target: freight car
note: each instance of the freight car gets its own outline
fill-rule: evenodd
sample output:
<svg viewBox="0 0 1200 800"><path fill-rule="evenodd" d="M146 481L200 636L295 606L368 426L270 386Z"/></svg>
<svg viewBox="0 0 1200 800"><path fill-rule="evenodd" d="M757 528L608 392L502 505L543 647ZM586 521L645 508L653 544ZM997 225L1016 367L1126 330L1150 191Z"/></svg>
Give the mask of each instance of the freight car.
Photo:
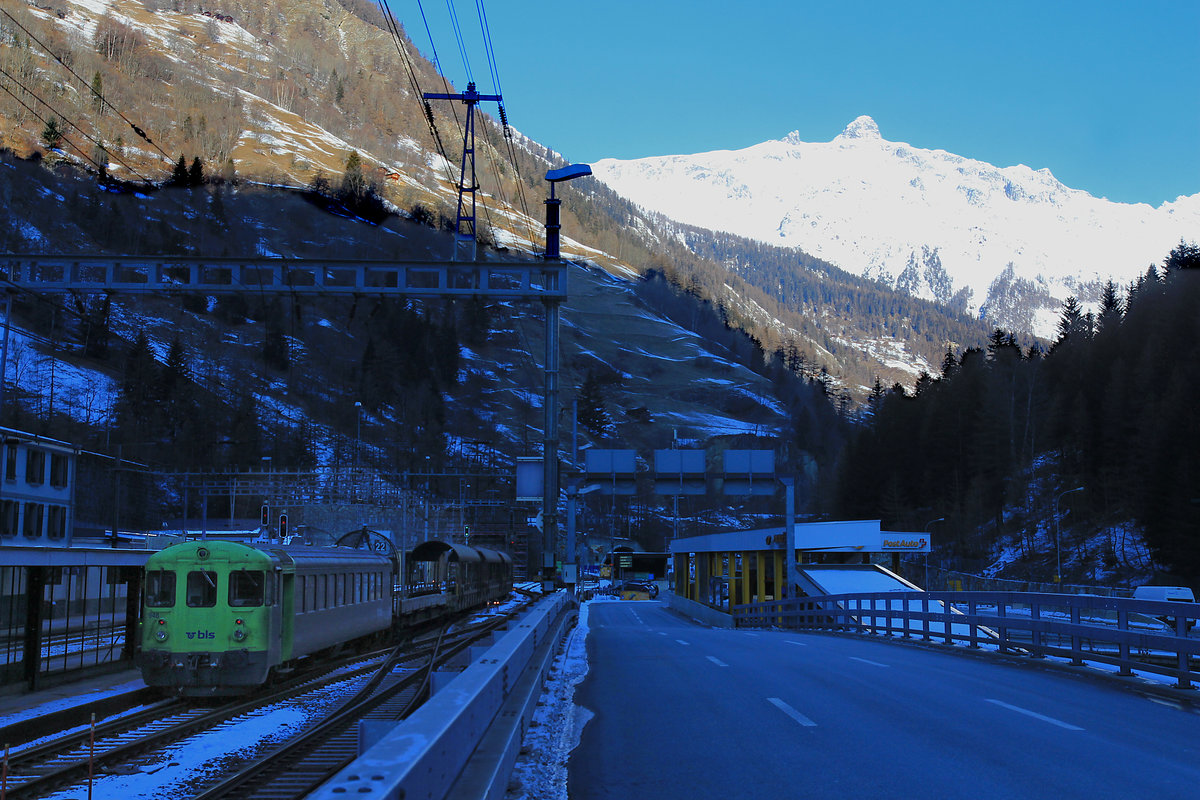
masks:
<svg viewBox="0 0 1200 800"><path fill-rule="evenodd" d="M506 598L512 590L513 567L511 557L505 553L435 540L430 540L417 545L408 556L408 572L398 613L405 618L427 618L434 614L464 611Z"/></svg>
<svg viewBox="0 0 1200 800"><path fill-rule="evenodd" d="M408 555L406 579L399 579L396 560L367 548L254 545L217 541L200 541L175 545L151 556L147 562L139 664L146 684L192 696L246 692L267 682L274 672L292 667L301 659L330 652L349 644L386 639L394 628L437 619L507 598L512 586L512 560L507 554L438 541L423 542Z"/></svg>
<svg viewBox="0 0 1200 800"><path fill-rule="evenodd" d="M299 659L355 641L385 638L392 626L392 593L396 575L392 561L383 555L359 550L287 546L256 546L224 541L200 541L177 544L152 555L147 562L139 664L146 684L190 695L227 694L263 685L274 671L290 666Z"/></svg>

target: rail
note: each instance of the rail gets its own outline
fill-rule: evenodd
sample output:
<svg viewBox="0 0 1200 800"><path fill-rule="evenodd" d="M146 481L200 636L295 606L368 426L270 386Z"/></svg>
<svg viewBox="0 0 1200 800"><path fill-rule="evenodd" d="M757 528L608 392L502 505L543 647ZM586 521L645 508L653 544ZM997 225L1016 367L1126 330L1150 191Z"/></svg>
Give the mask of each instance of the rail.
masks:
<svg viewBox="0 0 1200 800"><path fill-rule="evenodd" d="M1132 675L1134 669L1175 678L1177 688L1191 689L1200 676L1200 638L1189 635L1200 616L1200 604L1067 594L1012 592L915 592L845 594L789 599L734 606L731 611L735 626L844 631L940 642L947 645L964 644L971 648L994 647L1001 652L1024 653L1036 659L1052 656L1069 658L1076 666L1088 661L1117 666L1120 675Z"/></svg>

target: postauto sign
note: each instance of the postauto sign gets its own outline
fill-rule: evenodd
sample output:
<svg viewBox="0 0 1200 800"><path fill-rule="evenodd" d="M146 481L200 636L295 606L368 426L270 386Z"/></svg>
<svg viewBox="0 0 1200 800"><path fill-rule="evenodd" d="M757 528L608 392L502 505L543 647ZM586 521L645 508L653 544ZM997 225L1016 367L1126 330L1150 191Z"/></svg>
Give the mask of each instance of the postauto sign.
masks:
<svg viewBox="0 0 1200 800"><path fill-rule="evenodd" d="M929 540L927 536L918 534L912 534L881 532L881 551L888 552L930 552Z"/></svg>

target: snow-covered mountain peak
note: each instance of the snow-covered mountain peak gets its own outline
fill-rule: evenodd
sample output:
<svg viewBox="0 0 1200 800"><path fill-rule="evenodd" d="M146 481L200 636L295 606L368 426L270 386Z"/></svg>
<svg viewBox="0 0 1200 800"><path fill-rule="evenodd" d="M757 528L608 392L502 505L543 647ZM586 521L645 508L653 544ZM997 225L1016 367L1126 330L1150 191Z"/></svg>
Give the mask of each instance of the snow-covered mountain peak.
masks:
<svg viewBox="0 0 1200 800"><path fill-rule="evenodd" d="M786 247L797 247L853 273L873 278L907 293L980 314L1010 330L1052 337L1062 301L1071 294L1088 303L1099 298L1099 286L1110 278L1123 285L1144 272L1148 263L1159 263L1180 240L1194 241L1200 231L1200 193L1160 205L1115 203L1063 185L1047 168L996 165L937 149L925 149L883 139L873 118L863 115L831 141L807 143L795 131L783 138L738 150L627 160L603 159L592 164L595 176L635 203L685 223Z"/></svg>
<svg viewBox="0 0 1200 800"><path fill-rule="evenodd" d="M860 115L848 125L837 138L840 139L882 139L880 131L876 122L869 115Z"/></svg>

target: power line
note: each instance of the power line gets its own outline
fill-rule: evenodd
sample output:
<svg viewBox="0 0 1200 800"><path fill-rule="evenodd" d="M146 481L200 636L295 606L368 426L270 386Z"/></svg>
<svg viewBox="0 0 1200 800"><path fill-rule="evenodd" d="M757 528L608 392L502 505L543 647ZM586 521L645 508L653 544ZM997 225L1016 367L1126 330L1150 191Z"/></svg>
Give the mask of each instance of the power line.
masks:
<svg viewBox="0 0 1200 800"><path fill-rule="evenodd" d="M138 173L134 168L119 157L111 154L106 146L89 134L78 125L56 109L0 66L0 73L6 77L61 119L98 147L106 154L113 158L144 182L150 183L151 181ZM101 172L107 172L107 165L102 165L93 157L87 154L78 146L67 137L64 132L63 137L64 141L78 152L85 159L93 164ZM32 114L48 126L49 121L40 115L26 104L23 100L6 87L0 87Z"/></svg>
<svg viewBox="0 0 1200 800"><path fill-rule="evenodd" d="M6 87L0 86L3 90L16 100L21 106L45 125L49 125L49 120L41 115L27 104L18 96ZM100 169L100 165L92 157L87 154L73 142L63 133L62 138L67 145L74 149L84 158ZM0 71L7 76L7 73L0 69ZM29 90L22 86L21 89ZM54 119L53 115L50 119Z"/></svg>
<svg viewBox="0 0 1200 800"><path fill-rule="evenodd" d="M474 83L474 79L460 25L458 19L453 0L446 0L446 3L450 18L452 27L458 46L459 51L467 77L469 83Z"/></svg>
<svg viewBox="0 0 1200 800"><path fill-rule="evenodd" d="M449 160L435 123L431 106L428 102L423 101L423 94L416 73L415 66L407 52L397 24L392 14L388 0L377 0L401 59L410 84L410 88L417 102L423 104L423 110L432 139L446 169L448 181L453 181L453 176L450 171Z"/></svg>
<svg viewBox="0 0 1200 800"><path fill-rule="evenodd" d="M526 222L526 228L531 246L534 241L533 225L524 191L523 180L503 102L498 102L498 112L509 155L509 159L517 179L516 186L521 210ZM498 66L483 0L475 0L488 61L497 95L503 96L499 75ZM503 190L497 175L497 185Z"/></svg>
<svg viewBox="0 0 1200 800"><path fill-rule="evenodd" d="M482 0L476 0L477 15L479 16L486 55L493 82L496 88L496 93L502 96L500 82L491 38L490 29L487 22L486 12Z"/></svg>
<svg viewBox="0 0 1200 800"><path fill-rule="evenodd" d="M48 46L39 39L6 10L0 7L0 12L7 17L28 36L78 80L101 102L101 110L106 105L114 111L122 120L128 124L135 134L144 140L160 153L168 163L174 163L170 157L138 126L128 118L89 83L79 75L67 64Z"/></svg>

